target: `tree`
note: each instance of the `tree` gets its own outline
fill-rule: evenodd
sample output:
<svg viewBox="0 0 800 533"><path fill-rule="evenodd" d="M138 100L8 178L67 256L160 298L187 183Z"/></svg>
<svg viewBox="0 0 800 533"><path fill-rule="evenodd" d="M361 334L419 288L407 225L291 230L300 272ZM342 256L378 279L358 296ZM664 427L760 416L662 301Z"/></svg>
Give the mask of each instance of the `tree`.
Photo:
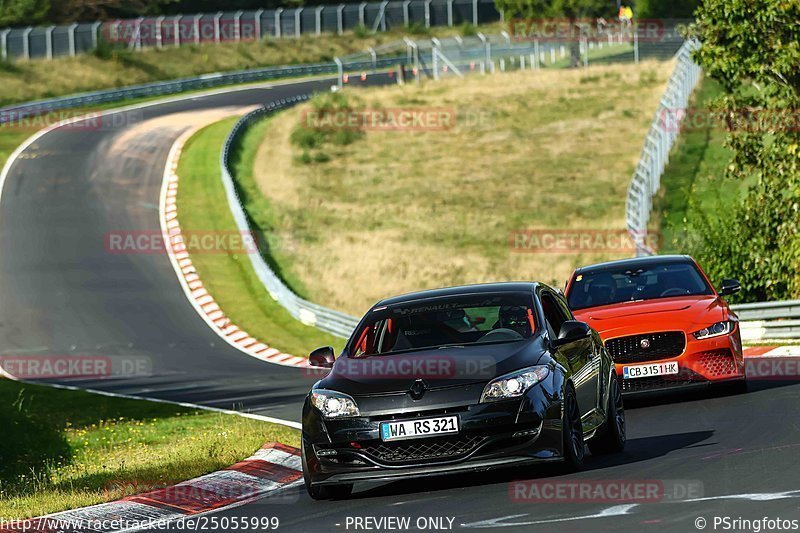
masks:
<svg viewBox="0 0 800 533"><path fill-rule="evenodd" d="M743 278L743 299L755 300L797 298L800 294L800 119L800 0L706 0L697 12L697 23L690 31L702 44L695 56L707 75L719 81L725 93L713 106L730 130L727 142L734 155L727 168L726 179L736 181L754 177L757 181L740 203L718 218L706 217L690 249L698 256L715 279L736 274Z"/></svg>
<svg viewBox="0 0 800 533"><path fill-rule="evenodd" d="M50 8L50 4L49 0L0 0L0 27L34 25L39 23L44 20Z"/></svg>

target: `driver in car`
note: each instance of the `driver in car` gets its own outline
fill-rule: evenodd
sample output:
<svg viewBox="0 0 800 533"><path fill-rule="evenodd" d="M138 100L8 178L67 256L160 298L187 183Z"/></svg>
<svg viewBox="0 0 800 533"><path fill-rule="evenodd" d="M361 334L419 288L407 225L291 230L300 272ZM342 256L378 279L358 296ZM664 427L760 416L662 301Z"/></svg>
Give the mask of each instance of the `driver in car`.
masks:
<svg viewBox="0 0 800 533"><path fill-rule="evenodd" d="M498 321L495 326L495 329L500 328L511 330L525 338L531 335L532 331L531 319L530 317L531 313L529 309L521 306L502 306L498 312Z"/></svg>

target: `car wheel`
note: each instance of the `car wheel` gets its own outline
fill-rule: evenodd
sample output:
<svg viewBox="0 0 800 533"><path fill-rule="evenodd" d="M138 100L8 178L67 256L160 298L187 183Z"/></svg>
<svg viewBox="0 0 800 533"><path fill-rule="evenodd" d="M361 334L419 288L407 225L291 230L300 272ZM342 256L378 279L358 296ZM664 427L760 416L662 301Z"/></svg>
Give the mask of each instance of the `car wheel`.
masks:
<svg viewBox="0 0 800 533"><path fill-rule="evenodd" d="M312 484L308 470L304 443L301 442L301 456L304 484L307 492L311 498L315 500L338 499L345 499L352 493L353 484L345 484L318 486Z"/></svg>
<svg viewBox="0 0 800 533"><path fill-rule="evenodd" d="M579 408L575 391L571 384L568 384L565 389L563 404L562 425L563 455L567 470L572 471L577 471L583 469L585 452L584 447L584 441L582 425Z"/></svg>
<svg viewBox="0 0 800 533"><path fill-rule="evenodd" d="M606 420L596 436L589 441L588 446L593 455L599 455L620 452L624 450L626 439L626 426L624 409L621 391L616 376L613 376L611 380L608 402L606 413Z"/></svg>

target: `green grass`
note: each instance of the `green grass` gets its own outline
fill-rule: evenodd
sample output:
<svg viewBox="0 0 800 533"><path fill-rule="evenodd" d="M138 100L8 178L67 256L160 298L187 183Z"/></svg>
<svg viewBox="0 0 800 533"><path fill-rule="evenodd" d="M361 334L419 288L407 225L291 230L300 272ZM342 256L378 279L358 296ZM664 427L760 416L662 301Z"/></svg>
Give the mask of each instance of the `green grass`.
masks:
<svg viewBox="0 0 800 533"><path fill-rule="evenodd" d="M710 214L717 219L716 212L723 212L745 195L752 181L733 183L724 177L726 167L730 161L732 154L724 145L727 133L719 121L696 122L703 125L684 128L670 156L670 161L661 180L661 189L655 205L656 221L662 234L662 251L670 253L684 251L683 244L691 234L693 225L703 214ZM721 94L721 87L711 79L703 78L691 101L688 116L705 116L710 102Z"/></svg>
<svg viewBox="0 0 800 533"><path fill-rule="evenodd" d="M259 340L284 352L303 357L318 346L332 345L338 350L344 345L342 340L300 323L271 298L256 275L246 254L227 253L192 253L192 260L206 288L233 322ZM184 232L194 231L233 232L237 230L229 208L219 173L219 154L225 138L235 122L235 118L216 123L201 130L188 141L183 151L178 170L180 181L178 197L178 210L181 227ZM257 142L247 138L237 168L251 168ZM251 176L238 176L246 199L249 195Z"/></svg>
<svg viewBox="0 0 800 533"><path fill-rule="evenodd" d="M299 447L299 431L282 426L235 416L140 400L121 399L83 392L63 390L0 379L0 425L4 432L0 445L0 516L6 519L31 517L117 499L128 495L166 486L224 468L250 455L266 442L273 441Z"/></svg>

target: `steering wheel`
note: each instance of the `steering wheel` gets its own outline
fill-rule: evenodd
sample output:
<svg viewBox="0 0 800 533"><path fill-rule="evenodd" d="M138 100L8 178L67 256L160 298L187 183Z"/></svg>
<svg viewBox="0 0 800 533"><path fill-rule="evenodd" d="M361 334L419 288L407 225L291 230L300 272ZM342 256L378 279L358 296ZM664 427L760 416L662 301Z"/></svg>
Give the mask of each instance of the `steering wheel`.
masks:
<svg viewBox="0 0 800 533"><path fill-rule="evenodd" d="M499 328L491 330L481 337L477 342L488 342L506 340L519 340L524 337L518 332L508 328Z"/></svg>
<svg viewBox="0 0 800 533"><path fill-rule="evenodd" d="M690 291L684 288L677 287L673 287L665 290L660 295L660 297L677 296L687 294L689 294Z"/></svg>

